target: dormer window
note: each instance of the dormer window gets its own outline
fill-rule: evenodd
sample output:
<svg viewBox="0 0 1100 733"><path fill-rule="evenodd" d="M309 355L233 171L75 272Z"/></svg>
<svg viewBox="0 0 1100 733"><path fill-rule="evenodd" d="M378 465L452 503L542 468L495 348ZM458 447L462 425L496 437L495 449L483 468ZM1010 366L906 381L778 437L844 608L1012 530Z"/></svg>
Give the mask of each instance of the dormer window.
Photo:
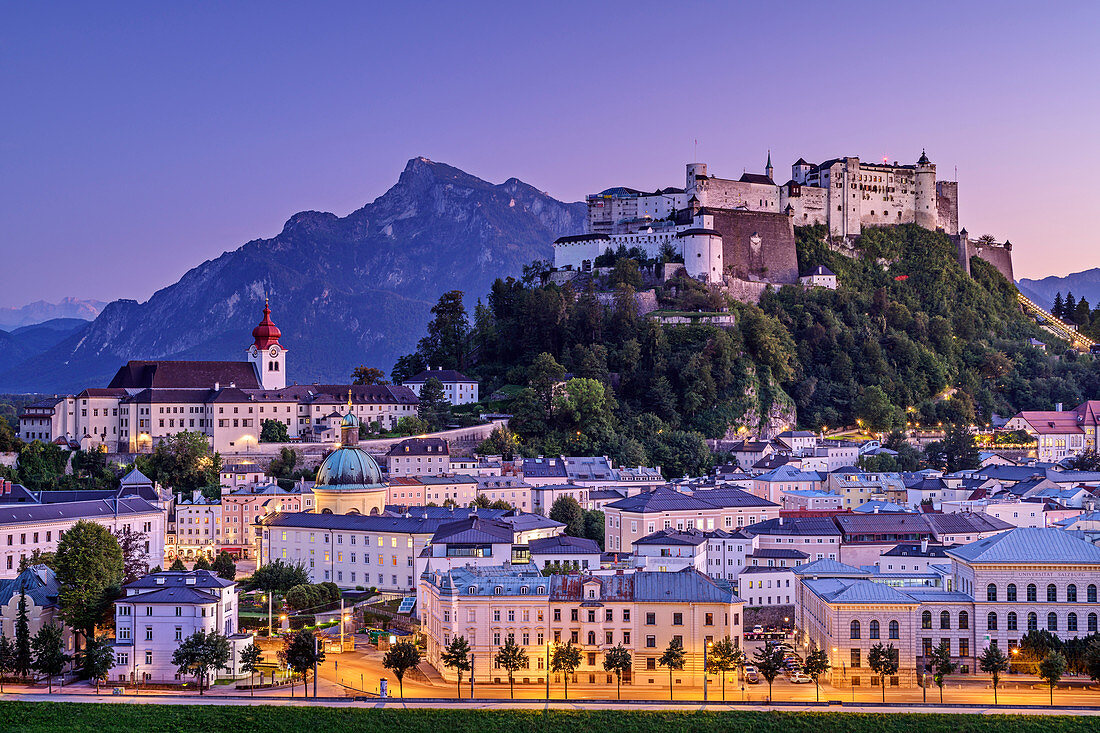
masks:
<svg viewBox="0 0 1100 733"><path fill-rule="evenodd" d="M502 595L503 593L503 587L501 586L495 586L494 589L494 595Z"/></svg>
<svg viewBox="0 0 1100 733"><path fill-rule="evenodd" d="M472 585L470 586L469 586L467 590L469 594L473 595L477 593L477 586Z"/></svg>

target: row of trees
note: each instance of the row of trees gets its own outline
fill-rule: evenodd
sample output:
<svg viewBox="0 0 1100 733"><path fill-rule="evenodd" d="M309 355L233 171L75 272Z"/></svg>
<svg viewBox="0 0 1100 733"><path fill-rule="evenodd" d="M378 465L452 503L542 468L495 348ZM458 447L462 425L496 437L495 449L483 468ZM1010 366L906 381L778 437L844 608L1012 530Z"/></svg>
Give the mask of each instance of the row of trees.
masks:
<svg viewBox="0 0 1100 733"><path fill-rule="evenodd" d="M1068 292L1064 300L1060 291L1056 295L1051 310L1051 314L1060 319L1070 321L1077 325L1080 331L1094 338L1100 338L1100 304L1090 310L1090 306L1085 296L1077 300L1072 292Z"/></svg>

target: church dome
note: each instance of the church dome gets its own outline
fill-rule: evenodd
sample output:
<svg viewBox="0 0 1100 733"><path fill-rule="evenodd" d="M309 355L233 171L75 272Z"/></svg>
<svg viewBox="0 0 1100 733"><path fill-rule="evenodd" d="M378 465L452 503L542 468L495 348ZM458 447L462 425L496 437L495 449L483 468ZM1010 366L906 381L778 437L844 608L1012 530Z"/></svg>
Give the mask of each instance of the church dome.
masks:
<svg viewBox="0 0 1100 733"><path fill-rule="evenodd" d="M357 417L349 411L341 420L341 429L350 428L358 429L360 427L360 423Z"/></svg>
<svg viewBox="0 0 1100 733"><path fill-rule="evenodd" d="M255 347L262 350L278 343L281 333L279 329L270 319L271 310L267 301L265 301L265 307L263 311L263 318L259 324L254 328L252 334L254 338Z"/></svg>
<svg viewBox="0 0 1100 733"><path fill-rule="evenodd" d="M356 447L345 446L336 450L326 458L317 471L316 477L315 490L350 491L373 490L381 490L385 488L382 479L381 471L377 463L368 453Z"/></svg>

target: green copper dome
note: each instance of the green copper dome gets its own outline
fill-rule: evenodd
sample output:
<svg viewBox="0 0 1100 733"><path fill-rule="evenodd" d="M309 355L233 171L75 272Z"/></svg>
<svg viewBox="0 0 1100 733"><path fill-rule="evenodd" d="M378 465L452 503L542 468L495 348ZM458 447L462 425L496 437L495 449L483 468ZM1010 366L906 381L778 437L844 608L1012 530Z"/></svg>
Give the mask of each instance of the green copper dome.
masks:
<svg viewBox="0 0 1100 733"><path fill-rule="evenodd" d="M345 446L336 450L327 457L318 469L315 487L322 490L351 491L378 489L384 489L380 468L374 459L363 450L353 446Z"/></svg>
<svg viewBox="0 0 1100 733"><path fill-rule="evenodd" d="M341 424L341 428L353 428L358 429L360 425L359 421L354 414L349 411L342 419Z"/></svg>

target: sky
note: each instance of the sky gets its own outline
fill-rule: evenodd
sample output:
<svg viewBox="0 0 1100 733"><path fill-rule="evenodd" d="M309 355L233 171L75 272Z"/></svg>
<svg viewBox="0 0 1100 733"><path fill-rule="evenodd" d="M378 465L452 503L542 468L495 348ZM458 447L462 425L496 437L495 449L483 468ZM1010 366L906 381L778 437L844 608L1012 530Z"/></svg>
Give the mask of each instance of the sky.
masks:
<svg viewBox="0 0 1100 733"><path fill-rule="evenodd" d="M645 189L683 185L685 162L702 161L721 178L762 170L769 149L780 181L799 156L814 162L844 155L913 163L924 148L944 179L959 178L961 223L972 233L1011 239L1017 278L1062 274L1100 266L1092 175L1100 166L1098 3L934 2L584 2L124 3L3 3L0 15L0 307L68 297L144 300L191 268L251 240L276 235L292 213L312 208L347 215L392 186L408 159L423 155L497 183L514 176L568 202L616 184Z"/></svg>

